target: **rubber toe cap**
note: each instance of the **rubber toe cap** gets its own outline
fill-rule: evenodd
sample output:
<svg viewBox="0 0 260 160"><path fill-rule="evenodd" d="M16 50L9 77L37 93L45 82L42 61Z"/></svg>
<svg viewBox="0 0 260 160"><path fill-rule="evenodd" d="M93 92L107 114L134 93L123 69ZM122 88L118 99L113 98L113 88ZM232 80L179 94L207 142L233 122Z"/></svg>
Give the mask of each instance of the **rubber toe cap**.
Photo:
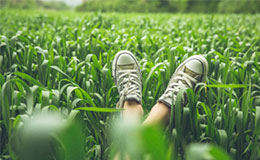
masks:
<svg viewBox="0 0 260 160"><path fill-rule="evenodd" d="M191 60L184 65L190 70L198 74L202 74L203 70L203 65L201 61L194 59L195 60Z"/></svg>
<svg viewBox="0 0 260 160"><path fill-rule="evenodd" d="M118 58L118 65L125 65L134 64L135 62L133 58L129 55L127 54L123 54L119 56L121 57Z"/></svg>

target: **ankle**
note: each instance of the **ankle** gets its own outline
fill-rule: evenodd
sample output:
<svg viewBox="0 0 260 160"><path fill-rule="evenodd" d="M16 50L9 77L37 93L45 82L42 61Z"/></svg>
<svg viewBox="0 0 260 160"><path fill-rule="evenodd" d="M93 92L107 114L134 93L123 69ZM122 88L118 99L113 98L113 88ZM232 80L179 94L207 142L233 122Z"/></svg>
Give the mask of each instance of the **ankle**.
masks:
<svg viewBox="0 0 260 160"><path fill-rule="evenodd" d="M129 104L128 102L126 102L123 107L124 111L123 109L123 119L128 122L140 122L141 118L144 114L143 108L142 108L141 104L137 103L138 102L133 102L134 103L130 105ZM137 105L132 105L135 104ZM131 103L132 103L131 101L130 104Z"/></svg>
<svg viewBox="0 0 260 160"><path fill-rule="evenodd" d="M140 103L135 100L127 100L124 102L124 106L133 106L140 105Z"/></svg>
<svg viewBox="0 0 260 160"><path fill-rule="evenodd" d="M132 114L137 114L143 116L144 112L143 107L142 109L142 105L135 101L132 101L128 102L130 101L125 101L123 108L125 111L123 112L128 112Z"/></svg>

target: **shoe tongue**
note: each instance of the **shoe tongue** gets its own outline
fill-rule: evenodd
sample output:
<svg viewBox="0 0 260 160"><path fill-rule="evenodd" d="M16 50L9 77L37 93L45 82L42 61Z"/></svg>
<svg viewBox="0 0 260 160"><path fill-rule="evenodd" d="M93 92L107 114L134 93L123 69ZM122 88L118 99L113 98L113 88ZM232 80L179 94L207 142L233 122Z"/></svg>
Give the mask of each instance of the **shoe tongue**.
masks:
<svg viewBox="0 0 260 160"><path fill-rule="evenodd" d="M185 66L184 69L184 73L185 73L194 78L198 80L199 80L201 75L195 72L194 72Z"/></svg>
<svg viewBox="0 0 260 160"><path fill-rule="evenodd" d="M134 64L126 64L124 65L118 65L118 67L122 70L130 69L134 69Z"/></svg>

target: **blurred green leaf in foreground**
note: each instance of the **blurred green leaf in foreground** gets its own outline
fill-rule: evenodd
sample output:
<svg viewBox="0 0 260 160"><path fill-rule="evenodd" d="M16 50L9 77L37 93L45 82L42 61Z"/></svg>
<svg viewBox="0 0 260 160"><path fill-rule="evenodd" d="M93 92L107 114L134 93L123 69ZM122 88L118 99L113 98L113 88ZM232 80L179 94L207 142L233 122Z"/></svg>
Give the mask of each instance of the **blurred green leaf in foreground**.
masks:
<svg viewBox="0 0 260 160"><path fill-rule="evenodd" d="M56 113L50 113L46 114L41 113L32 116L32 118L28 119L19 126L18 127L11 140L11 146L13 153L12 155L14 159L23 160L71 160L80 160L84 158L84 151L83 144L84 140L80 125L78 123L68 120L64 119L60 114Z"/></svg>

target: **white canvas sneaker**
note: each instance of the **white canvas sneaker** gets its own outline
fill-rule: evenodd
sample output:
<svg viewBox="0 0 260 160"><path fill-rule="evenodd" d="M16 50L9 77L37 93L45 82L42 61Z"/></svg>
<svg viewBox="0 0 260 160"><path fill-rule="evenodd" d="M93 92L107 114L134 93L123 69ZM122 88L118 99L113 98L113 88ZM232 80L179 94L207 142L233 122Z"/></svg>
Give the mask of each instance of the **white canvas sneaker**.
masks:
<svg viewBox="0 0 260 160"><path fill-rule="evenodd" d="M139 65L135 57L131 52L127 51L121 51L116 54L116 55L113 61L112 68L112 74L116 85L119 92L120 98L118 105L117 103L117 108L122 108L123 102L126 100L134 100L141 104L142 100L142 88L141 73Z"/></svg>
<svg viewBox="0 0 260 160"><path fill-rule="evenodd" d="M206 78L208 71L208 65L207 61L203 56L199 55L196 55L192 56L187 59L182 63L180 65L176 70L172 76L166 90L163 94L159 99L158 101L163 103L168 106L171 107L176 100L176 97L181 88L194 88L197 83L204 82Z"/></svg>

